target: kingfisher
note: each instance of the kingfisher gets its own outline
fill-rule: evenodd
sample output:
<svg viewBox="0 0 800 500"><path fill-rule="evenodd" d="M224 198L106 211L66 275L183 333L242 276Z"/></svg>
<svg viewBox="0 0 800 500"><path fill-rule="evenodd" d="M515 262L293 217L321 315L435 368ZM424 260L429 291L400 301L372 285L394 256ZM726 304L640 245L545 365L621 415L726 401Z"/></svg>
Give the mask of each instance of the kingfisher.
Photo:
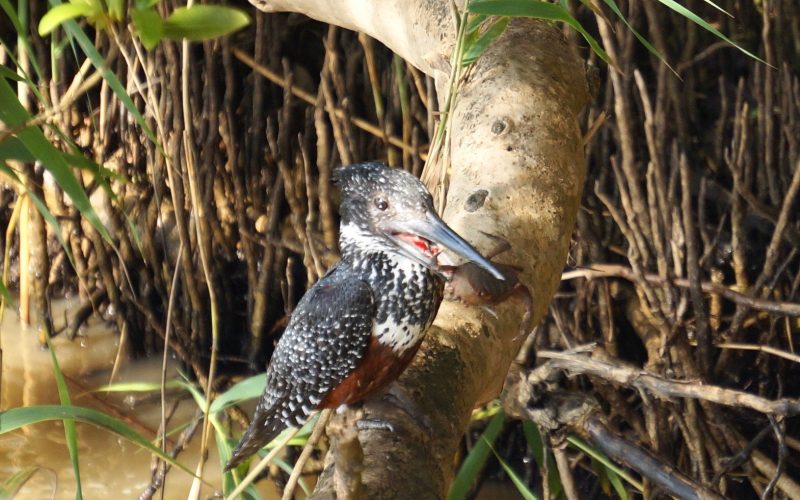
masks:
<svg viewBox="0 0 800 500"><path fill-rule="evenodd" d="M417 178L402 170L390 168L379 162L365 162L335 169L332 178L340 190L340 260L306 292L297 305L274 351L267 372L267 383L252 420L226 467L229 471L278 436L287 427L302 426L314 411L358 403L381 390L400 376L417 352L426 331L433 321L443 297L444 274L437 271L440 252L447 250L481 267L500 280L505 279L496 267L441 220L434 210L431 194Z"/></svg>

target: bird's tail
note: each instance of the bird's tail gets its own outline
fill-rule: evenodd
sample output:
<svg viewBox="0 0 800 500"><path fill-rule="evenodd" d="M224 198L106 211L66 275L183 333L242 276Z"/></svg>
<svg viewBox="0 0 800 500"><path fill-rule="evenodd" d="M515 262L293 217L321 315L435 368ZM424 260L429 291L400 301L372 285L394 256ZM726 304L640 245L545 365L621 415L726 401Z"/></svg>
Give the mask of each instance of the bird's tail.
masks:
<svg viewBox="0 0 800 500"><path fill-rule="evenodd" d="M233 453L231 458L225 467L224 471L227 472L234 468L274 439L286 428L286 424L280 419L268 414L261 418L254 418Z"/></svg>

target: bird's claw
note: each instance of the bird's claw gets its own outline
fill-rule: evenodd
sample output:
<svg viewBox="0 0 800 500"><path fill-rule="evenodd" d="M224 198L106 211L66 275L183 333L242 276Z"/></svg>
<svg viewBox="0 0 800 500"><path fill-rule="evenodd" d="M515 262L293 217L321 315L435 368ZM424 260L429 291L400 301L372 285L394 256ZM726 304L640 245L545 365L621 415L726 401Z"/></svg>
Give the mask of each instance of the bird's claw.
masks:
<svg viewBox="0 0 800 500"><path fill-rule="evenodd" d="M376 419L362 418L356 422L356 427L360 430L385 430L391 432L395 432L394 426L389 422L384 420Z"/></svg>

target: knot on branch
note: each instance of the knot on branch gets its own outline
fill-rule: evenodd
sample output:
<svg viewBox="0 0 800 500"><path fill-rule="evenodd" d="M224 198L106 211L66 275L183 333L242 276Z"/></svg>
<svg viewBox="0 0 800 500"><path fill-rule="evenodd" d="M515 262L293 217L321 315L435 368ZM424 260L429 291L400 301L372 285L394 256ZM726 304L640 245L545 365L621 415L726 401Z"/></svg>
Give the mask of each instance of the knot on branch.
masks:
<svg viewBox="0 0 800 500"><path fill-rule="evenodd" d="M505 411L513 416L532 420L539 427L541 432L548 434L555 438L585 427L586 422L601 415L601 409L597 401L587 394L566 391L558 386L558 377L553 377L553 372L535 369L525 373L520 366L515 366L509 371L502 397Z"/></svg>

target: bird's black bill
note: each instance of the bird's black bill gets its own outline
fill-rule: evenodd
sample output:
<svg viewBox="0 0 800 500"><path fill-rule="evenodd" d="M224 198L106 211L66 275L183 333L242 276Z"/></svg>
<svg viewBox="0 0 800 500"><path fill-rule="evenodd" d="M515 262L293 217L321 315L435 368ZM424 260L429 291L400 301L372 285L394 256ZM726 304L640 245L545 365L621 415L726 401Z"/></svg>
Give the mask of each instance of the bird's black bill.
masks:
<svg viewBox="0 0 800 500"><path fill-rule="evenodd" d="M420 237L435 245L449 250L465 259L474 263L488 272L498 280L505 280L504 276L489 260L485 258L471 245L456 233L435 214L431 213L423 219L404 222L398 225L392 237L407 253L414 252L412 256L429 267L436 264L436 254L439 252L422 242L413 240L414 235Z"/></svg>

